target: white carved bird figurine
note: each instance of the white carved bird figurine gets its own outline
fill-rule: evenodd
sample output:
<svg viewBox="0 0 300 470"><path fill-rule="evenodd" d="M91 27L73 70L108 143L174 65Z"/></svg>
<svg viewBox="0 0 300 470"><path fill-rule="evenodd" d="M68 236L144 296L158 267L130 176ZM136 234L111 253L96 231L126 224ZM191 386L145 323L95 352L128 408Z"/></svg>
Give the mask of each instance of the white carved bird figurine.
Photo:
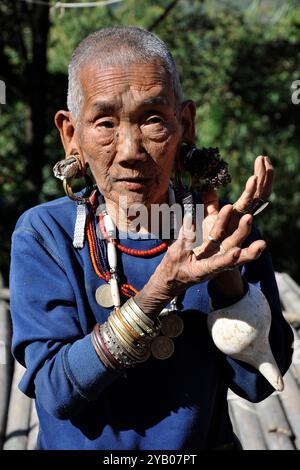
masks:
<svg viewBox="0 0 300 470"><path fill-rule="evenodd" d="M231 306L211 312L208 316L208 328L215 344L223 353L235 359L240 360L253 366L259 370L262 374L276 390L281 391L284 389L284 383L281 375L271 350L269 342L269 334L271 322L271 313L269 304L264 295L259 289L252 285L249 285L249 290L243 299Z"/></svg>

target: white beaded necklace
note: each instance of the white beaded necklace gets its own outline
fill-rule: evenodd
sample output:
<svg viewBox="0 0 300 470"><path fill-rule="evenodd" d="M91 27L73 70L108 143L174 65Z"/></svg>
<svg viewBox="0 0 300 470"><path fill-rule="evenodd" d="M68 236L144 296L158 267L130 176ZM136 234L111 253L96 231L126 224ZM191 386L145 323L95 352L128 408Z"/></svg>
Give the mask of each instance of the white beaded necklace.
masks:
<svg viewBox="0 0 300 470"><path fill-rule="evenodd" d="M104 209L103 211L104 215L103 220L106 232L108 236L107 245L107 253L108 261L111 277L110 281L109 281L111 297L114 307L118 307L121 305L120 298L119 288L117 278L117 251L116 246L114 242L116 235L116 226L108 212ZM175 195L173 187L170 184L168 192L169 204L171 206L176 203ZM171 226L171 230L174 230L174 216L172 212ZM177 300L173 299L172 304L173 308L171 309L174 310L174 302L176 305L176 301ZM105 289L105 286L102 287Z"/></svg>

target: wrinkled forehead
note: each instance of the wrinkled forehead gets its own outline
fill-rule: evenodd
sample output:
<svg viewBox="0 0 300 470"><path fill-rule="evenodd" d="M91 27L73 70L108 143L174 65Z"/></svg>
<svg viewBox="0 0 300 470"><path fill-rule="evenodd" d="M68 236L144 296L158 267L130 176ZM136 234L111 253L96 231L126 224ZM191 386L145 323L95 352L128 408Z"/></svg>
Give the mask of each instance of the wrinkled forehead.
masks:
<svg viewBox="0 0 300 470"><path fill-rule="evenodd" d="M91 102L98 96L104 96L107 98L123 94L129 91L134 92L135 95L152 96L170 96L174 94L171 77L168 71L159 60L155 59L146 63L127 61L121 64L117 64L105 63L97 61L91 61L83 66L79 73L79 77L85 102Z"/></svg>

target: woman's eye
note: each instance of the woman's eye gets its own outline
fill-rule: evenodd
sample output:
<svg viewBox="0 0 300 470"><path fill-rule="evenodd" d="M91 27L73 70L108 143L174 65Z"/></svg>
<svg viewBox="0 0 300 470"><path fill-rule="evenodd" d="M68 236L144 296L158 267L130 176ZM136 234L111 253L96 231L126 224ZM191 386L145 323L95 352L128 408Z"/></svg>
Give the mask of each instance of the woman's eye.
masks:
<svg viewBox="0 0 300 470"><path fill-rule="evenodd" d="M114 127L114 123L111 121L99 121L97 125L101 127L107 128L110 129Z"/></svg>
<svg viewBox="0 0 300 470"><path fill-rule="evenodd" d="M163 123L163 119L161 117L157 116L152 116L154 117L151 117L146 120L146 124L161 124Z"/></svg>

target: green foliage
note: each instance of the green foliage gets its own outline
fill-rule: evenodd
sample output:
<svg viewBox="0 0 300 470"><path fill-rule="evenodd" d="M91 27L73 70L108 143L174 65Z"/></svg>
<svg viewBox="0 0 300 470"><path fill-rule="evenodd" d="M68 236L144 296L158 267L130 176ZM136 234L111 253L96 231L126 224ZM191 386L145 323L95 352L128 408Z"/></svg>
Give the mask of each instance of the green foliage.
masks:
<svg viewBox="0 0 300 470"><path fill-rule="evenodd" d="M205 146L219 146L222 154L229 163L233 181L229 193L224 191L224 195L234 201L238 196L247 178L251 173L255 156L263 154L270 156L276 169L276 178L270 207L256 220L271 248L275 259L276 268L287 271L299 279L299 257L295 256L300 220L298 211L300 194L299 126L300 107L291 103L291 83L299 78L300 46L300 7L290 3L279 10L266 10L262 2L257 2L246 10L230 9L208 9L206 1L202 8L195 10L192 15L184 16L177 9L158 30L159 35L169 43L181 68L186 98L192 98L198 105L197 124L199 144ZM172 34L176 25L178 32L185 30L185 34Z"/></svg>
<svg viewBox="0 0 300 470"><path fill-rule="evenodd" d="M169 45L181 73L185 97L194 100L198 105L197 120L198 143L202 146L219 146L222 155L229 163L233 181L229 194L227 190L222 195L235 201L252 170L255 157L261 154L270 156L275 166L277 175L270 207L256 219L271 247L276 268L287 271L300 281L300 260L295 256L300 227L299 211L300 195L299 123L300 119L300 107L291 103L291 83L300 78L300 6L298 1L221 1L179 0L166 16L162 16L171 1L126 0L121 3L102 8L66 10L61 16L56 8L50 11L50 31L48 40L47 134L44 140L44 156L40 163L42 170L42 183L39 202L62 195L62 189L52 177L52 165L64 155L54 126L53 117L57 109L65 108L67 64L76 45L90 32L103 27L121 24L142 26L148 28L156 25L154 31ZM9 237L12 226L20 212L30 205L30 179L24 176L29 157L26 148L31 130L30 104L26 95L27 80L25 60L17 38L10 39L11 22L2 21L3 45L0 55L0 63L8 64L13 73L0 73L0 78L8 82L8 104L0 109L0 187L1 209L10 222L3 230L6 266L8 262ZM29 51L27 61L31 60L32 33L24 11L19 10L19 26L14 26ZM9 2L1 2L9 5L1 8L2 18L11 14Z"/></svg>

